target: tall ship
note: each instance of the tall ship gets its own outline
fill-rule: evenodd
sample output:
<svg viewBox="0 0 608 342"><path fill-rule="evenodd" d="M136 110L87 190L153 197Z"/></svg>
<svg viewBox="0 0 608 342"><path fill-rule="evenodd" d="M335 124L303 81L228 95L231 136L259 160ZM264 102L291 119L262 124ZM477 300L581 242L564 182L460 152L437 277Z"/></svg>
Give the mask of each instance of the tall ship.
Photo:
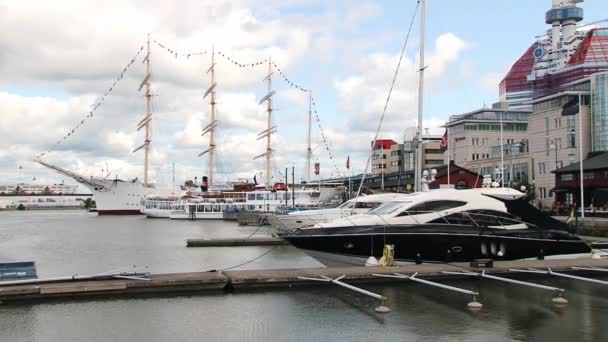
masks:
<svg viewBox="0 0 608 342"><path fill-rule="evenodd" d="M101 177L87 177L71 171L45 162L41 160L36 160L36 162L73 179L88 188L93 195L93 199L96 203L97 213L100 215L140 215L143 208L142 201L146 195L163 193L169 195L176 192L172 189L157 188L151 184L146 185L137 179L129 180L124 180L117 177L113 179L108 179Z"/></svg>
<svg viewBox="0 0 608 342"><path fill-rule="evenodd" d="M172 189L161 189L156 187L148 181L149 160L151 141L150 137L152 116L151 109L151 80L150 49L150 38L148 34L146 55L143 60L145 64L145 76L139 87L139 91L145 88L145 113L143 118L139 122L137 126L137 131L144 130L145 136L143 144L136 148L133 152L144 150L144 176L142 182L137 178L130 180L124 180L117 177L113 179L109 179L102 177L87 177L44 161L40 159L34 161L71 178L90 189L99 215L141 215L142 201L145 196L153 193L161 195L169 195L175 191Z"/></svg>

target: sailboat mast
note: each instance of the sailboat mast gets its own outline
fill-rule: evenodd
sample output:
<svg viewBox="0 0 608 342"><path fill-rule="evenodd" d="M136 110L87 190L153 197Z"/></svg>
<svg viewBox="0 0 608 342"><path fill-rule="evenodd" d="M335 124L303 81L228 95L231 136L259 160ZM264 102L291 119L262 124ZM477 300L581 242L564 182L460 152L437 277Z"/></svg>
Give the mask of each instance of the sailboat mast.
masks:
<svg viewBox="0 0 608 342"><path fill-rule="evenodd" d="M215 118L216 114L215 109L215 96L216 94L214 84L215 86L215 68L214 49L213 47L211 57L211 70L210 68L211 76L211 84L214 88L211 92L210 102L211 108L211 128L209 138L209 163L208 180L208 184L210 187L213 183L213 174L214 154L216 145L215 144Z"/></svg>
<svg viewBox="0 0 608 342"><path fill-rule="evenodd" d="M144 143L132 151L132 153L136 152L143 148L145 152L144 159L144 186L148 186L149 153L150 151L150 123L152 119L151 108L151 77L150 54L150 34L148 34L147 43L147 53L143 61L146 65L145 77L139 87L138 92L145 86L146 109L144 118L138 123L137 131L138 131L145 127L145 138Z"/></svg>
<svg viewBox="0 0 608 342"><path fill-rule="evenodd" d="M426 7L426 0L421 0L421 25L420 48L419 84L418 103L418 124L416 156L416 165L414 178L415 182L414 187L415 191L420 191L420 178L422 174L422 150L423 112L424 73L425 67L424 55L425 45Z"/></svg>
<svg viewBox="0 0 608 342"><path fill-rule="evenodd" d="M313 91L309 90L309 100L308 123L308 129L307 144L306 167L306 183L309 184L310 182L310 175L312 151L311 146L311 140L312 118L312 92Z"/></svg>
<svg viewBox="0 0 608 342"><path fill-rule="evenodd" d="M268 114L267 125L267 134L266 158L266 187L269 189L271 181L271 142L272 120L272 96L268 96L267 103L267 110ZM272 68L271 57L269 57L268 62L268 94L271 94L272 90Z"/></svg>
<svg viewBox="0 0 608 342"><path fill-rule="evenodd" d="M149 154L150 150L150 133L151 111L151 77L150 54L150 35L148 32L147 43L146 72L146 77L147 79L145 87L146 108L146 112L145 117L147 118L145 126L144 159L144 186L148 185Z"/></svg>

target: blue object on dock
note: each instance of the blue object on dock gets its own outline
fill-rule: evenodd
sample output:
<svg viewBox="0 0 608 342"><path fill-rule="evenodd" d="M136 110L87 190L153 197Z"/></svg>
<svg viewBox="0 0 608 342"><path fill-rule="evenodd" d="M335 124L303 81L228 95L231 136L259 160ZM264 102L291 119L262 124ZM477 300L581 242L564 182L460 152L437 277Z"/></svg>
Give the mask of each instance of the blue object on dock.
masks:
<svg viewBox="0 0 608 342"><path fill-rule="evenodd" d="M35 279L37 278L37 275L35 262L29 261L27 262L10 262L0 263L0 281L7 280Z"/></svg>

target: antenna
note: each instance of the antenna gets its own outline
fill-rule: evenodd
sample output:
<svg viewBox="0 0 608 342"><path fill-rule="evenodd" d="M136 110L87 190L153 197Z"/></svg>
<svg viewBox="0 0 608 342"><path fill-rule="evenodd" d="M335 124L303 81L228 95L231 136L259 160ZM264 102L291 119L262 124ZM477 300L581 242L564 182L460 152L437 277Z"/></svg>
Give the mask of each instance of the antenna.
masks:
<svg viewBox="0 0 608 342"><path fill-rule="evenodd" d="M143 148L145 152L144 161L144 186L148 186L149 150L150 152L150 123L152 119L151 111L151 78L150 55L150 35L148 32L147 45L147 53L143 61L146 65L146 74L144 79L140 85L139 90L141 90L145 85L146 109L145 117L138 123L137 131L145 127L145 139L143 144L132 151L135 152Z"/></svg>
<svg viewBox="0 0 608 342"><path fill-rule="evenodd" d="M209 152L209 160L208 183L209 186L213 184L213 169L215 149L216 148L215 141L215 129L217 125L215 106L215 96L216 94L215 89L217 85L215 78L215 67L214 48L213 46L211 56L211 65L207 72L210 73L211 79L210 86L205 93L203 98L206 98L209 94L210 96L211 115L210 124L203 128L202 136L209 133L209 148L198 155L199 157Z"/></svg>

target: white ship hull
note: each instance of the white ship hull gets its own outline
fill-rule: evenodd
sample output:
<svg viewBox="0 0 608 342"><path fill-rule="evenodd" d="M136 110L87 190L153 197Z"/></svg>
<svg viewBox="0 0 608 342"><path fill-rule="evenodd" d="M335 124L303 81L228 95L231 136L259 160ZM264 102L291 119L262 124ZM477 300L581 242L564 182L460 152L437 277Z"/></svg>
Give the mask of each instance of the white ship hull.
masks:
<svg viewBox="0 0 608 342"><path fill-rule="evenodd" d="M162 190L152 187L146 187L140 181L135 181L107 180L95 179L95 185L87 185L93 194L93 200L95 201L98 215L141 215L143 207L142 202L143 198L147 195L163 193L170 194L171 190L168 189Z"/></svg>
<svg viewBox="0 0 608 342"><path fill-rule="evenodd" d="M96 177L87 177L71 171L45 162L41 160L35 160L40 164L56 171L73 179L79 183L87 187L92 193L98 215L140 215L143 208L142 200L147 195L155 194L164 195L171 195L174 191L171 189L159 189L152 186L144 186L142 182L135 180L129 181L125 181L118 179L108 179Z"/></svg>

